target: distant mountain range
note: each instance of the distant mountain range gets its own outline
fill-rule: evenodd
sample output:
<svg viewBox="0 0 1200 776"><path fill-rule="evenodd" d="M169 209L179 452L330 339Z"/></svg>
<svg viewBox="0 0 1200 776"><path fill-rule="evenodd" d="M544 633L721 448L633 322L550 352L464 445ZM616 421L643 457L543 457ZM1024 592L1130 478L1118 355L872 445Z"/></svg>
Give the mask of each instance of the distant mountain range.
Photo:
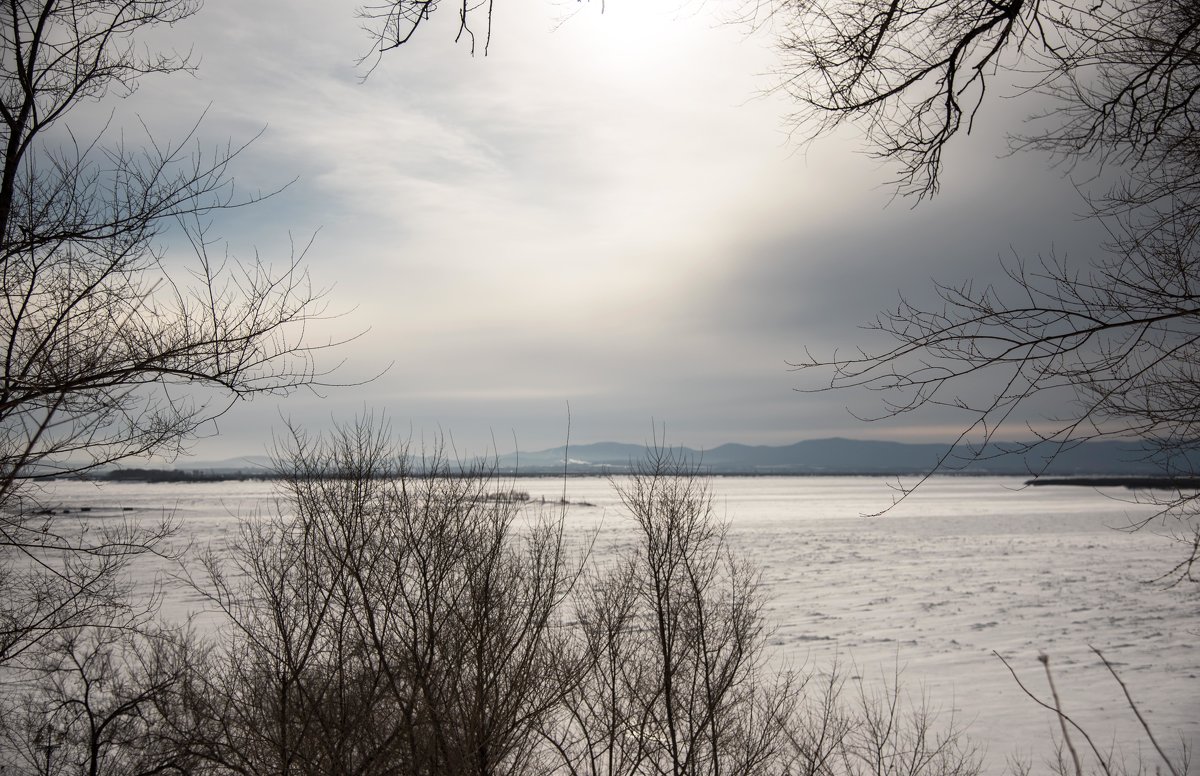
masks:
<svg viewBox="0 0 1200 776"><path fill-rule="evenodd" d="M670 449L676 455L699 466L702 471L715 474L772 475L909 475L926 473L939 466L943 473L1020 476L1159 476L1165 473L1160 463L1151 456L1151 449L1137 442L1103 441L1080 444L1052 455L1055 449L1047 445L1026 453L1011 452L1022 447L1014 443L991 444L974 456L966 449L951 452L950 445L907 443L830 438L803 441L783 446L724 444L706 451L677 446ZM504 454L491 461L504 474L531 475L563 474L618 474L628 471L648 454L646 445L606 442ZM192 477L261 476L272 471L269 460L261 455L218 461L181 461L169 468ZM1200 450L1191 459L1195 465L1185 475L1200 469Z"/></svg>

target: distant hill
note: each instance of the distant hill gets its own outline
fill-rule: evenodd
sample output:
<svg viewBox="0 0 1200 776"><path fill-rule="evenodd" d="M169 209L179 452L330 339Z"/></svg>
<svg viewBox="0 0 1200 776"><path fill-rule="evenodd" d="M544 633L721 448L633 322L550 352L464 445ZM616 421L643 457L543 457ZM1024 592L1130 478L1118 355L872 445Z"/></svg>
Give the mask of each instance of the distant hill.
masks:
<svg viewBox="0 0 1200 776"><path fill-rule="evenodd" d="M709 473L751 475L911 475L931 472L942 460L940 472L950 474L1066 477L1162 477L1164 468L1151 456L1151 449L1137 442L1104 441L1080 444L1052 456L1052 447L1023 454L1011 452L1018 444L990 444L979 456L971 456L967 450L952 453L946 444L922 444L830 438L803 441L783 446L748 445L729 443L707 450L671 448ZM647 455L647 447L637 444L604 442L501 455L485 463L496 465L503 474L524 475L573 474L622 474ZM119 467L94 474L106 478L159 481L221 479L271 476L274 472L266 456L255 456L217 461L178 460L175 465L142 469ZM1200 470L1200 450L1191 457L1191 466L1176 467L1175 474L1189 475Z"/></svg>
<svg viewBox="0 0 1200 776"><path fill-rule="evenodd" d="M1128 475L1151 476L1162 474L1162 467L1150 457L1150 449L1137 442L1102 441L1080 444L1051 457L1051 447L1022 455L1011 451L1019 445L991 444L978 456L970 457L967 450L950 454L950 446L943 444L922 444L830 438L803 441L783 446L754 446L730 443L703 451L683 447L676 450L708 472L719 474L919 474L931 471L948 455L941 468L946 473L983 474L1026 476L1037 474L1058 476L1081 475ZM562 472L579 473L624 472L647 453L644 444L597 443L504 455L497 460L502 470L531 474ZM1193 459L1200 464L1200 453Z"/></svg>

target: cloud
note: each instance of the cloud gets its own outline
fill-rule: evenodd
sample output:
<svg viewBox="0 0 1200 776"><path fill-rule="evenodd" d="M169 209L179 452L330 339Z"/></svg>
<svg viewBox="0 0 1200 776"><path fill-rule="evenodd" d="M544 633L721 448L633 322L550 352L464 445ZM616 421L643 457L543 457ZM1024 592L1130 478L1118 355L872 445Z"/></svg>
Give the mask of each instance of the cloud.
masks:
<svg viewBox="0 0 1200 776"><path fill-rule="evenodd" d="M316 0L209 0L196 18L162 34L163 43L194 50L204 60L196 78L153 79L121 109L125 122L136 111L168 133L180 131L206 109L205 142L265 134L238 161L238 180L251 191L297 181L263 206L229 214L219 225L237 253L286 254L290 233L302 240L319 229L309 260L317 286L333 285L332 307L352 314L311 329L317 338L370 330L338 353L349 361L342 378L352 383L394 362L390 371L367 386L330 390L326 399L291 399L281 412L317 426L376 405L415 429L451 428L465 444L488 445L493 432L511 430L531 445L561 444L567 401L579 441L644 438L652 418L679 432L678 442L708 447L728 440L778 443L813 435L877 435L876 426L857 430L842 411L842 397L797 395L786 363L808 345L854 344L857 324L902 293L924 294L930 279L995 278L997 255L1087 245L1091 236L1070 219L1078 204L1070 185L1030 156L996 160L1005 149L999 129L956 151L942 198L913 211L891 199L887 170L855 150L861 143L849 129L804 147L788 140L784 118L791 108L779 94L765 94L775 63L765 38L718 21L705 10L680 15L677 0L592 5L560 26L567 7L536 3L498 6L491 55L473 57L452 42L455 18L445 8L410 46L388 54L364 82L354 62L369 44L347 5ZM233 413L208 448L260 446L264 421L276 412L261 405Z"/></svg>

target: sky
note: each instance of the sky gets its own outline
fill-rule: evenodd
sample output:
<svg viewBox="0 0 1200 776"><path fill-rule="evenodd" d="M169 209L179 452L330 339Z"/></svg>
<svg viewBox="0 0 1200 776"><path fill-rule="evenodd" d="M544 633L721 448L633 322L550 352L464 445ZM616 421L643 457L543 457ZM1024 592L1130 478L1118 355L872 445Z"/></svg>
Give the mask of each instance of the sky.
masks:
<svg viewBox="0 0 1200 776"><path fill-rule="evenodd" d="M316 430L368 411L385 416L399 435L426 442L444 434L462 452L528 450L599 441L642 442L665 429L668 442L706 449L727 442L776 445L826 436L948 442L962 424L955 416L917 416L865 425L850 414L877 410L869 396L797 393L815 380L788 369L807 349L822 355L875 342L860 326L904 296L929 300L931 283L996 278L1000 256L1087 255L1100 238L1076 217L1083 205L1070 177L1034 154L1009 155L1005 137L1031 108L1028 102L998 100L985 105L976 133L950 148L941 195L916 207L886 184L895 171L872 157L854 126L808 142L787 119L796 107L778 90L780 62L769 32L730 22L727 5L666 0L563 2L497 3L488 56L454 41L455 6L447 3L407 46L383 56L369 75L355 61L372 47L352 2L320 0L207 0L201 12L147 42L194 52L196 74L146 78L132 97L92 107L125 129L143 122L159 137L179 136L203 116L196 135L202 144L251 143L232 171L242 192L283 190L254 207L222 214L213 227L232 255L285 263L293 245L312 241L304 262L337 317L309 327L310 342L355 339L321 355L335 385L282 399L262 398L230 409L191 449L198 460L262 453L287 420ZM185 263L183 244L168 246Z"/></svg>

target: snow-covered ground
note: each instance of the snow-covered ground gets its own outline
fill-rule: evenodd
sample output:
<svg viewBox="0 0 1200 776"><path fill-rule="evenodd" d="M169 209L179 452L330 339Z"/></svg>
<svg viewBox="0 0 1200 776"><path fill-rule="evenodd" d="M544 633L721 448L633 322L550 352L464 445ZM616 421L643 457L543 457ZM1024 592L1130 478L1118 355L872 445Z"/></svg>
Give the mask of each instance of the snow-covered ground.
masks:
<svg viewBox="0 0 1200 776"><path fill-rule="evenodd" d="M891 492L879 478L827 477L717 477L712 482L717 508L731 523L731 542L759 565L770 601L766 612L775 627L770 643L777 662L823 670L836 660L846 673L874 680L902 667L905 686L970 726L970 736L988 750L989 771L999 772L1011 756L1031 759L1035 766L1051 753L1055 717L1026 697L996 654L1005 657L1032 692L1050 699L1040 653L1048 655L1063 705L1104 751L1116 746L1133 759L1151 754L1119 687L1089 647L1098 647L1117 669L1165 749L1200 751L1200 586L1187 583L1171 588L1153 580L1177 563L1182 551L1157 523L1135 533L1118 529L1154 513L1151 507L1129 503L1126 491L1055 487L1021 488L1018 479L936 477L883 517L862 517L891 504ZM171 510L184 527L184 539L219 548L237 536L237 517L273 508L269 482L201 484L58 484L54 500L65 508L92 507L88 520L119 514L149 516ZM564 483L571 502L567 525L581 537L599 527L598 552L624 541L629 532L615 493L605 480L579 478ZM168 581L165 612L180 618L201 604L196 594ZM553 502L563 495L562 479L521 479L513 487ZM143 582L148 586L160 569L146 567Z"/></svg>

